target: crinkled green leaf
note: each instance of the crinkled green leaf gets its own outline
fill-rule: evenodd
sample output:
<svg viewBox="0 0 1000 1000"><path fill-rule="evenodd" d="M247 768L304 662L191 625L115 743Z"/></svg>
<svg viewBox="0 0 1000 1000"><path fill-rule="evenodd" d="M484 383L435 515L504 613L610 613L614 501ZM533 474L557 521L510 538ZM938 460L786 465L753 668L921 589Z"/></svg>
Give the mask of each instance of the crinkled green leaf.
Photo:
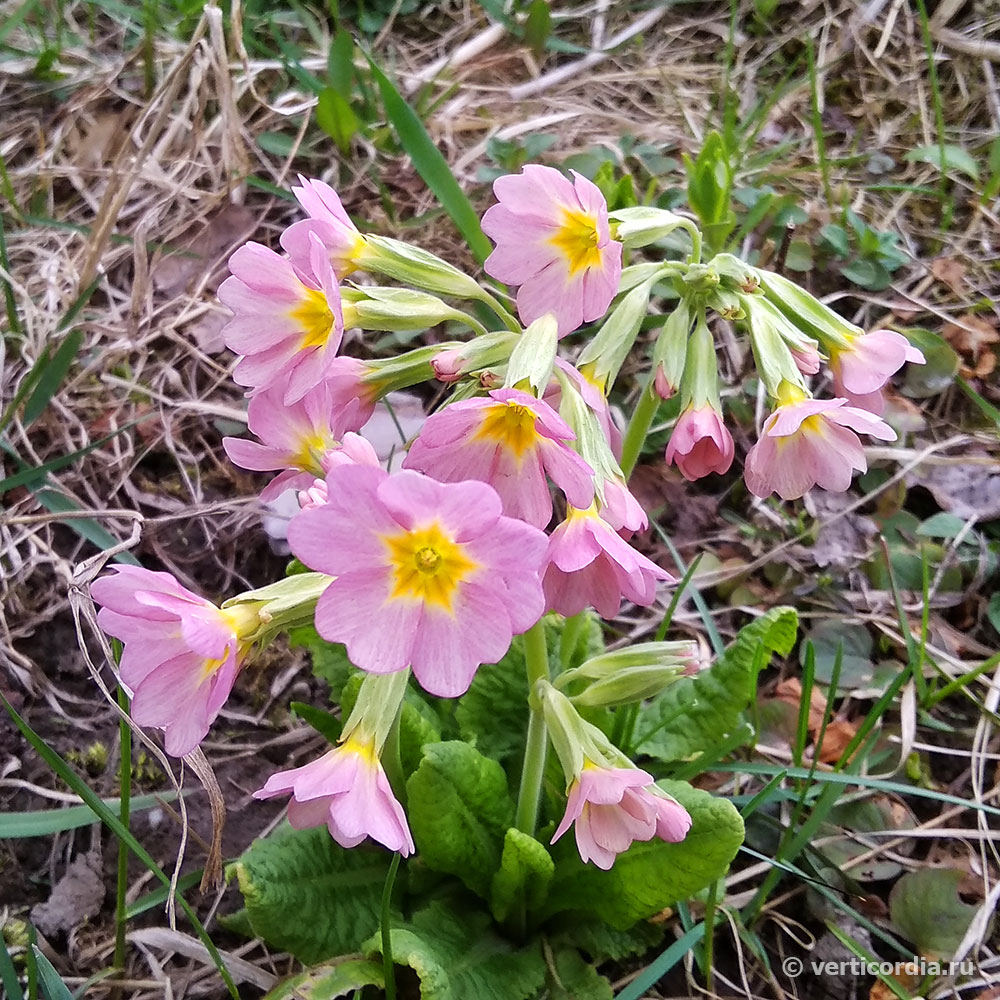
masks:
<svg viewBox="0 0 1000 1000"><path fill-rule="evenodd" d="M512 827L506 831L499 870L493 876L490 896L492 912L496 920L502 922L522 898L529 912L539 908L545 901L554 871L554 864L548 850L538 840Z"/></svg>
<svg viewBox="0 0 1000 1000"><path fill-rule="evenodd" d="M641 712L634 747L643 754L667 761L690 759L723 739L737 728L753 694L755 659L761 649L764 667L772 654L787 655L793 647L798 627L797 615L793 608L779 607L771 610L743 628L734 641L712 667L693 678L683 678L668 688Z"/></svg>
<svg viewBox="0 0 1000 1000"><path fill-rule="evenodd" d="M924 868L906 873L892 888L889 898L890 918L899 932L915 945L920 956L936 959L951 959L955 953L977 911L977 907L963 902L959 896L959 888L965 874L960 870L944 868Z"/></svg>
<svg viewBox="0 0 1000 1000"><path fill-rule="evenodd" d="M417 769L422 759L424 746L441 740L441 735L436 722L433 709L415 692L408 690L400 715L399 733L400 758L404 774L410 775Z"/></svg>
<svg viewBox="0 0 1000 1000"><path fill-rule="evenodd" d="M357 990L369 986L384 989L384 972L382 963L366 959L343 958L314 967L305 972L281 982L266 995L265 1000L331 1000L353 994Z"/></svg>
<svg viewBox="0 0 1000 1000"><path fill-rule="evenodd" d="M728 800L717 798L683 782L666 781L658 783L687 809L692 819L692 826L683 842L673 844L657 840L635 843L617 858L608 872L581 861L571 834L567 834L553 849L556 871L544 913L553 914L567 910L580 910L594 914L615 928L627 928L676 902L685 900L724 874L743 841L744 829L739 813Z"/></svg>
<svg viewBox="0 0 1000 1000"><path fill-rule="evenodd" d="M255 841L241 857L227 868L227 878L236 875L253 931L275 949L289 951L308 965L338 955L358 951L361 942L378 928L381 897L391 856L385 851L363 845L347 851L333 841L325 827L300 831L284 827L265 839Z"/></svg>
<svg viewBox="0 0 1000 1000"><path fill-rule="evenodd" d="M554 966L549 969L549 989L546 1000L612 1000L613 994L610 982L603 976L573 948L565 948L554 955Z"/></svg>
<svg viewBox="0 0 1000 1000"><path fill-rule="evenodd" d="M620 961L625 958L644 954L660 944L665 934L664 924L642 921L627 929L616 929L595 918L583 919L577 913L548 924L548 930L565 925L565 930L556 931L554 935L582 950L596 965L606 960Z"/></svg>
<svg viewBox="0 0 1000 1000"><path fill-rule="evenodd" d="M443 902L437 901L417 912L409 922L394 921L390 936L394 963L411 967L420 979L420 1000L524 1000L535 995L545 981L546 965L537 939L519 950L493 931L489 917L481 911L456 913ZM381 955L381 936L377 934L362 946L368 956Z"/></svg>
<svg viewBox="0 0 1000 1000"><path fill-rule="evenodd" d="M458 740L425 746L423 759L407 783L408 814L411 832L422 861L432 870L457 876L473 891L488 899L492 876L500 867L504 835L513 822L514 807L503 768L495 760L485 757L468 744Z"/></svg>
<svg viewBox="0 0 1000 1000"><path fill-rule="evenodd" d="M485 754L504 763L519 760L523 753L528 720L527 691L523 639L516 636L508 653L498 664L480 666L467 693L458 700L456 718L462 739L473 743ZM587 624L570 666L578 666L586 659L604 650L603 635L599 619L589 614ZM559 657L563 623L561 619L550 617L545 619L545 631L550 663Z"/></svg>

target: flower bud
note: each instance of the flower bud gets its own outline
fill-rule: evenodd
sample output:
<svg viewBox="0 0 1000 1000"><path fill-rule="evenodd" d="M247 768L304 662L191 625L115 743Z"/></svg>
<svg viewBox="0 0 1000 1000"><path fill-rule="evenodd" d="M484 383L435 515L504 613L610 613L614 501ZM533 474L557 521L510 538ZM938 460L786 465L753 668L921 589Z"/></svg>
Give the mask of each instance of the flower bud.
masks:
<svg viewBox="0 0 1000 1000"><path fill-rule="evenodd" d="M546 313L528 326L517 340L510 354L505 386L512 388L519 386L526 381L537 393L541 393L550 382L557 354L558 336L558 325L554 313Z"/></svg>
<svg viewBox="0 0 1000 1000"><path fill-rule="evenodd" d="M454 384L467 374L505 362L519 343L520 339L517 334L503 331L482 335L468 342L447 346L432 357L430 364L436 379L447 384Z"/></svg>
<svg viewBox="0 0 1000 1000"><path fill-rule="evenodd" d="M609 213L609 219L617 225L615 237L623 243L626 248L636 248L645 246L667 236L677 228L688 228L693 224L683 217L667 210L645 206L637 206L617 210Z"/></svg>
<svg viewBox="0 0 1000 1000"><path fill-rule="evenodd" d="M691 312L688 302L682 299L667 318L655 345L653 355L654 389L662 399L669 399L680 385L684 370L688 341L691 325Z"/></svg>

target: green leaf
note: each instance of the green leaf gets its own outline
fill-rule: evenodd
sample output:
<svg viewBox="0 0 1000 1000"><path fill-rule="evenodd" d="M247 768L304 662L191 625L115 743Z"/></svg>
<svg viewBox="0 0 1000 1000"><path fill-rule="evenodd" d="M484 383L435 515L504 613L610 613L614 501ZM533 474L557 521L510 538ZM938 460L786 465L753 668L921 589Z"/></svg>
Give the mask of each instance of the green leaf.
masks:
<svg viewBox="0 0 1000 1000"><path fill-rule="evenodd" d="M490 896L492 913L498 922L503 922L516 904L522 900L528 912L538 909L545 901L554 871L554 863L547 849L535 838L513 827L506 831L499 870L493 876Z"/></svg>
<svg viewBox="0 0 1000 1000"><path fill-rule="evenodd" d="M455 716L462 739L474 743L481 752L505 764L519 761L523 754L525 735L528 722L527 692L523 639L516 636L509 651L497 665L483 665L477 672L468 692L458 700ZM603 651L603 635L599 619L589 614L584 635L580 640L570 666L578 666L586 659ZM545 620L546 642L551 663L559 657L563 620L548 616Z"/></svg>
<svg viewBox="0 0 1000 1000"><path fill-rule="evenodd" d="M949 959L953 956L977 911L977 907L964 903L958 895L964 874L961 870L942 868L924 868L906 873L892 888L889 898L890 917L899 932L915 945L919 954L928 958Z"/></svg>
<svg viewBox="0 0 1000 1000"><path fill-rule="evenodd" d="M369 59L373 75L380 90L388 119L394 128L401 144L411 158L414 167L451 217L478 261L482 263L492 250L492 245L483 232L477 214L455 178L446 160L434 144L417 115L401 96L396 88L375 63Z"/></svg>
<svg viewBox="0 0 1000 1000"><path fill-rule="evenodd" d="M93 823L100 819L88 805L84 804L61 809L52 809L0 814L0 840L5 839L44 836L79 828ZM130 810L135 812L154 807L165 801L172 801L176 796L173 791L139 796L131 799L129 804ZM103 801L108 808L115 811L120 810L120 799L112 798Z"/></svg>
<svg viewBox="0 0 1000 1000"><path fill-rule="evenodd" d="M423 757L424 746L441 741L441 734L436 721L433 717L434 711L417 692L409 688L401 710L399 726L399 739L401 764L404 774L408 776L417 770Z"/></svg>
<svg viewBox="0 0 1000 1000"><path fill-rule="evenodd" d="M315 116L317 123L335 142L342 153L346 155L350 151L351 141L358 131L359 122L348 100L332 87L326 87L319 93Z"/></svg>
<svg viewBox="0 0 1000 1000"><path fill-rule="evenodd" d="M59 521L103 551L118 545L121 540L114 536L92 517L85 514L75 517L70 515L74 512L79 512L80 508L76 502L64 494L52 489L36 489L35 496L37 502L53 513L65 513L69 515ZM139 566L140 562L131 552L121 551L113 557L115 561Z"/></svg>
<svg viewBox="0 0 1000 1000"><path fill-rule="evenodd" d="M729 213L730 194L732 183L732 174L724 141L718 132L712 131L706 138L696 161L684 156L688 177L687 195L690 206L703 224L707 226L722 223Z"/></svg>
<svg viewBox="0 0 1000 1000"><path fill-rule="evenodd" d="M581 919L579 914L572 914L570 918L558 918L569 926L558 932L559 937L588 954L595 965L607 960L620 961L628 957L642 955L661 944L666 929L663 924L642 921L625 930L613 928L595 918Z"/></svg>
<svg viewBox="0 0 1000 1000"><path fill-rule="evenodd" d="M613 994L610 982L602 975L574 949L566 948L555 953L554 964L550 969L550 980L548 1000L612 1000Z"/></svg>
<svg viewBox="0 0 1000 1000"><path fill-rule="evenodd" d="M297 831L285 826L267 838L255 841L241 857L226 868L227 879L235 874L246 905L247 914L255 933L276 949L289 951L308 965L336 955L358 951L362 941L378 928L381 896L391 856L380 849L359 846L347 851L334 842L325 827Z"/></svg>
<svg viewBox="0 0 1000 1000"><path fill-rule="evenodd" d="M849 238L845 229L838 224L831 223L823 227L820 231L821 240L826 244L835 255L842 259L846 259L850 251Z"/></svg>
<svg viewBox="0 0 1000 1000"><path fill-rule="evenodd" d="M328 80L331 87L346 100L350 100L354 75L353 57L354 53L354 40L348 31L340 29L336 34L330 46L328 57Z"/></svg>
<svg viewBox="0 0 1000 1000"><path fill-rule="evenodd" d="M926 364L907 364L905 371L905 378L902 390L905 395L915 398L925 398L939 394L948 388L952 383L960 365L960 358L953 348L939 335L931 331L920 328L908 328L901 331L913 345L923 352Z"/></svg>
<svg viewBox="0 0 1000 1000"><path fill-rule="evenodd" d="M532 51L536 59L543 59L545 52L546 44L551 32L552 22L551 9L548 0L532 0L529 7L523 30L523 39L525 43Z"/></svg>
<svg viewBox="0 0 1000 1000"><path fill-rule="evenodd" d="M594 914L615 928L624 929L657 913L667 906L687 899L724 874L743 841L744 831L742 819L732 803L696 789L683 782L661 781L659 785L678 800L692 816L692 826L683 842L674 844L657 840L635 843L617 858L609 872L581 862L573 838L567 834L553 849L556 870L544 914L549 915L568 910L580 910Z"/></svg>
<svg viewBox="0 0 1000 1000"><path fill-rule="evenodd" d="M805 661L805 644L810 641L813 645L815 660L815 680L822 684L831 683L835 663L842 648L841 672L838 683L839 689L843 691L864 686L871 682L874 672L874 666L871 660L873 643L870 633L864 626L847 624L836 618L821 622L805 634L799 650L800 661Z"/></svg>
<svg viewBox="0 0 1000 1000"><path fill-rule="evenodd" d="M961 147L949 144L941 145L936 144L916 148L905 155L904 159L908 162L917 162L928 163L936 166L943 172L954 170L964 174L974 181L978 181L979 173L978 165L974 157Z"/></svg>
<svg viewBox="0 0 1000 1000"><path fill-rule="evenodd" d="M332 746L338 742L342 729L342 724L341 720L329 712L308 704L292 700L289 704L289 708L292 713L302 719L312 728L326 739Z"/></svg>
<svg viewBox="0 0 1000 1000"><path fill-rule="evenodd" d="M293 649L303 647L309 651L313 673L329 685L331 701L340 701L344 687L351 676L356 670L347 657L346 649L342 644L329 642L321 638L311 624L289 630L289 642Z"/></svg>
<svg viewBox="0 0 1000 1000"><path fill-rule="evenodd" d="M466 886L484 898L488 898L492 877L500 866L504 836L513 821L514 804L508 790L506 773L498 762L484 756L468 744L459 740L427 745L421 764L407 782L408 815L412 836L422 860L432 870L458 876Z"/></svg>
<svg viewBox="0 0 1000 1000"><path fill-rule="evenodd" d="M264 1000L328 1000L353 994L367 986L383 989L385 984L382 964L365 959L346 957L311 968L305 972L281 982L268 993Z"/></svg>
<svg viewBox="0 0 1000 1000"><path fill-rule="evenodd" d="M640 715L634 747L644 754L666 761L690 759L724 739L740 726L742 714L750 704L755 683L754 666L758 655L760 668L766 666L772 654L787 655L793 647L798 627L797 613L791 607L773 608L742 629L735 640L712 667L693 678L682 678L646 707Z"/></svg>
<svg viewBox="0 0 1000 1000"><path fill-rule="evenodd" d="M420 1000L524 1000L535 995L545 982L546 966L537 939L519 950L492 930L489 917L481 911L465 911L457 913L440 900L417 912L407 923L395 922L390 932L390 938L394 963L411 967L420 979ZM376 935L362 946L367 955L381 954L381 937Z"/></svg>
<svg viewBox="0 0 1000 1000"><path fill-rule="evenodd" d="M25 404L22 420L23 425L27 428L40 415L57 392L76 357L83 340L83 330L74 330L65 337L45 365L32 393Z"/></svg>
<svg viewBox="0 0 1000 1000"><path fill-rule="evenodd" d="M841 267L841 273L846 279L863 288L870 290L884 290L890 283L890 275L882 265L876 262L865 259L860 259Z"/></svg>
<svg viewBox="0 0 1000 1000"><path fill-rule="evenodd" d="M256 136L257 145L266 153L281 157L288 157L295 147L294 138L284 133L278 132L263 132Z"/></svg>
<svg viewBox="0 0 1000 1000"><path fill-rule="evenodd" d="M23 1000L24 994L21 988L17 972L10 955L1 928L0 930L0 982L6 995L6 1000Z"/></svg>
<svg viewBox="0 0 1000 1000"><path fill-rule="evenodd" d="M987 607L987 617L996 632L1000 633L1000 592L995 592L990 598Z"/></svg>
<svg viewBox="0 0 1000 1000"><path fill-rule="evenodd" d="M36 945L32 944L31 948L36 962L44 993L45 1000L73 1000L71 992L46 956L40 951Z"/></svg>

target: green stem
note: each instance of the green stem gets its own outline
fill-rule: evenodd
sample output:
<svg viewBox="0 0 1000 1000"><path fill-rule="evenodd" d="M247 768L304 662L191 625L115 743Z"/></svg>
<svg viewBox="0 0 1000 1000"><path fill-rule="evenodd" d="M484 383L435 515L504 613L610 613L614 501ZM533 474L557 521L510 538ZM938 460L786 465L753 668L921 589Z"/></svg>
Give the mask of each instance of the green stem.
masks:
<svg viewBox="0 0 1000 1000"><path fill-rule="evenodd" d="M689 234L692 244L692 250L689 263L700 263L702 256L702 234L700 229L693 221L685 219L681 227Z"/></svg>
<svg viewBox="0 0 1000 1000"><path fill-rule="evenodd" d="M517 333L522 332L522 328L517 318L504 307L497 298L483 288L482 293L481 301L491 309L497 316L508 330Z"/></svg>
<svg viewBox="0 0 1000 1000"><path fill-rule="evenodd" d="M630 477L637 461L643 444L657 412L660 400L653 387L653 375L651 374L640 396L625 433L622 448L621 468L626 480Z"/></svg>
<svg viewBox="0 0 1000 1000"><path fill-rule="evenodd" d="M560 641L560 663L557 667L557 672L563 672L569 669L573 664L573 659L579 647L581 637L588 621L588 614L584 611L565 619Z"/></svg>
<svg viewBox="0 0 1000 1000"><path fill-rule="evenodd" d="M391 898L393 888L400 861L401 855L396 851L391 862L384 885L381 903L381 917L380 921L381 945L385 984L385 994L386 1000L396 1000L396 988L391 937L390 912Z"/></svg>
<svg viewBox="0 0 1000 1000"><path fill-rule="evenodd" d="M129 850L124 840L118 839L115 930L114 968L124 969L126 954L126 897L128 885L128 866ZM119 774L120 819L122 826L128 829L130 816L130 801L132 758L131 729L126 718L120 718L120 751ZM118 691L118 704L125 713L129 712L129 697L120 685Z"/></svg>
<svg viewBox="0 0 1000 1000"><path fill-rule="evenodd" d="M526 741L525 755L517 804L515 823L518 830L531 836L535 836L547 747L548 737L543 713L534 696L534 690L537 680L549 678L548 655L543 621L539 620L524 636L525 661L529 692L529 703L530 715Z"/></svg>

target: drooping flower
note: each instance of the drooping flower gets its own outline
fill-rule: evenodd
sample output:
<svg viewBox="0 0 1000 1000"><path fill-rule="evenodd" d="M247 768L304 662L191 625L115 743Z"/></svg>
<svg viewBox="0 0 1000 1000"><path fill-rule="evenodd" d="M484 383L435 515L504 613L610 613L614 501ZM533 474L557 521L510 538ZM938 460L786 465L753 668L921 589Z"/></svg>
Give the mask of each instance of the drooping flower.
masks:
<svg viewBox="0 0 1000 1000"><path fill-rule="evenodd" d="M461 400L432 415L412 445L404 462L404 468L418 470L445 483L476 479L491 485L503 502L504 514L544 528L553 514L546 472L574 506L589 506L594 494L593 473L589 465L564 443L575 438L571 429L549 405L527 393L513 388L490 391L488 398Z"/></svg>
<svg viewBox="0 0 1000 1000"><path fill-rule="evenodd" d="M288 820L293 828L303 829L326 824L332 837L343 847L352 848L368 837L405 856L412 854L415 849L403 809L394 795L380 761L374 740L359 732L319 758L301 767L273 774L262 788L254 793L254 798L267 799L288 794L293 795L288 807Z"/></svg>
<svg viewBox="0 0 1000 1000"><path fill-rule="evenodd" d="M585 863L590 861L603 870L610 870L617 856L635 841L648 841L656 837L668 842L681 842L691 827L691 817L678 802L656 788L651 775L637 768L610 767L587 760L568 790L567 809L552 839L553 844L575 823L575 838L581 858Z"/></svg>
<svg viewBox="0 0 1000 1000"><path fill-rule="evenodd" d="M556 314L560 337L604 315L618 289L621 273L622 244L610 238L607 203L597 186L574 171L572 181L553 168L533 164L524 166L521 174L498 177L493 186L499 203L487 210L482 221L483 229L497 245L484 265L487 273L499 280L517 286L517 309L525 326L550 311Z"/></svg>
<svg viewBox="0 0 1000 1000"><path fill-rule="evenodd" d="M321 281L321 275L316 271L312 256L313 238L318 239L326 251L327 258L338 278L342 279L356 269L358 256L365 244L364 239L347 214L336 191L326 183L299 175L299 186L291 189L308 218L291 225L281 236L280 243L297 269L304 275L316 281Z"/></svg>
<svg viewBox="0 0 1000 1000"><path fill-rule="evenodd" d="M665 456L667 464L675 463L687 481L694 481L713 472L723 475L730 467L734 458L735 448L732 437L725 425L721 414L711 404L700 407L688 406L680 415L669 440Z"/></svg>
<svg viewBox="0 0 1000 1000"><path fill-rule="evenodd" d="M166 753L182 757L198 747L228 697L249 648L246 640L261 623L254 606L239 605L223 610L182 586L172 575L132 566L115 566L113 572L95 581L90 588L95 601L102 606L96 619L103 631L125 643L118 670L123 684L132 694L131 715L138 724L163 729Z"/></svg>
<svg viewBox="0 0 1000 1000"><path fill-rule="evenodd" d="M548 608L566 617L573 616L588 607L594 607L602 618L614 618L619 613L623 597L640 606L650 606L655 599L657 580L674 581L672 576L640 553L624 540L600 514L595 504L586 509L569 508L566 519L555 529L549 539L543 583Z"/></svg>
<svg viewBox="0 0 1000 1000"><path fill-rule="evenodd" d="M923 353L911 345L903 335L891 330L875 330L850 340L847 347L830 347L830 363L835 392L848 400L851 405L879 415L884 411L884 401L881 390L888 381L906 362L924 364L925 360Z"/></svg>
<svg viewBox="0 0 1000 1000"><path fill-rule="evenodd" d="M848 405L848 401L842 398L825 400L809 399L798 387L790 388L779 397L779 404L764 423L760 438L747 455L744 470L746 484L752 494L764 498L775 492L784 500L798 499L814 486L837 492L848 490L854 473L868 470L864 450L856 432L887 441L895 440L896 434L888 424L868 411Z"/></svg>
<svg viewBox="0 0 1000 1000"><path fill-rule="evenodd" d="M248 407L248 427L261 441L230 437L222 439L228 457L241 468L257 471L282 471L261 492L262 501L271 502L287 489L308 489L315 479L325 477L331 453L339 450L346 434L359 430L371 414L374 404L362 407L357 387L341 384L346 380L328 379L307 391L301 399L289 405L284 402L288 379L285 375L267 389L251 398ZM357 447L352 438L351 449Z"/></svg>
<svg viewBox="0 0 1000 1000"><path fill-rule="evenodd" d="M389 476L381 470L355 465L332 469L327 476L328 503L300 512L289 525L288 540L294 554L309 567L322 567L336 577L317 603L316 630L327 640L345 643L351 661L363 670L384 674L410 667L426 691L448 698L466 691L479 664L497 662L506 652L512 637L530 628L545 610L539 575L547 538L540 530L503 515L499 496L482 482L441 483L410 470Z"/></svg>
<svg viewBox="0 0 1000 1000"><path fill-rule="evenodd" d="M232 274L219 286L219 299L235 314L222 331L226 345L240 356L233 372L234 381L258 394L281 378L286 378L285 403L292 404L321 382L328 373L342 341L344 321L338 283L322 244L314 235L310 250L315 279L302 277L289 260L262 245L251 242L238 249L228 261Z"/></svg>

